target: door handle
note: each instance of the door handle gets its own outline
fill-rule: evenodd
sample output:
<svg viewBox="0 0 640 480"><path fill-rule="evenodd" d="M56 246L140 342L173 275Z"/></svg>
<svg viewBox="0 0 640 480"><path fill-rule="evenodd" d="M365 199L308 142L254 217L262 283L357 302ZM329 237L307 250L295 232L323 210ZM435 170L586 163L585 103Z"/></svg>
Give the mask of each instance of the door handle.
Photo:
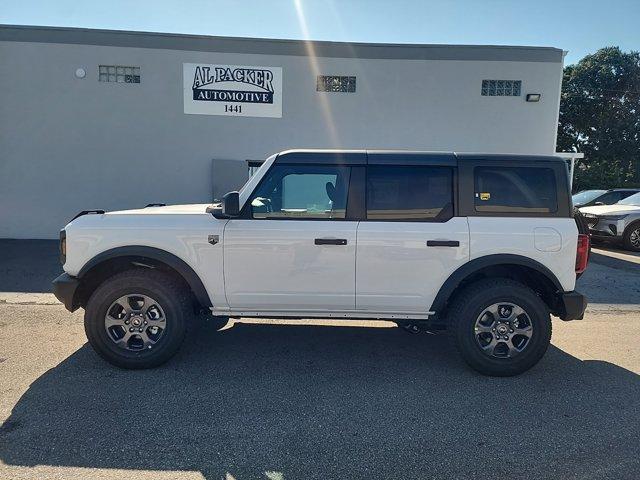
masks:
<svg viewBox="0 0 640 480"><path fill-rule="evenodd" d="M459 241L445 240L428 240L425 244L429 247L439 247L437 246L444 247L457 247L461 246Z"/></svg>
<svg viewBox="0 0 640 480"><path fill-rule="evenodd" d="M347 239L324 238L316 238L314 241L315 245L347 245Z"/></svg>

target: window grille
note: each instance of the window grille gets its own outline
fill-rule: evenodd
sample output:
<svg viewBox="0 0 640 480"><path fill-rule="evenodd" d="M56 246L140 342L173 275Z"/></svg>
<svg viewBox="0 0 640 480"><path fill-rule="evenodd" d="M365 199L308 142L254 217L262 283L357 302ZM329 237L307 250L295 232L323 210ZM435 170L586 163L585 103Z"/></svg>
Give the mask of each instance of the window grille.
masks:
<svg viewBox="0 0 640 480"><path fill-rule="evenodd" d="M482 80L481 96L521 96L521 88L522 80Z"/></svg>
<svg viewBox="0 0 640 480"><path fill-rule="evenodd" d="M140 83L140 67L124 66L100 65L99 68L99 81L102 82L125 83Z"/></svg>
<svg viewBox="0 0 640 480"><path fill-rule="evenodd" d="M317 75L317 92L335 92L354 93L356 90L356 76L339 76Z"/></svg>

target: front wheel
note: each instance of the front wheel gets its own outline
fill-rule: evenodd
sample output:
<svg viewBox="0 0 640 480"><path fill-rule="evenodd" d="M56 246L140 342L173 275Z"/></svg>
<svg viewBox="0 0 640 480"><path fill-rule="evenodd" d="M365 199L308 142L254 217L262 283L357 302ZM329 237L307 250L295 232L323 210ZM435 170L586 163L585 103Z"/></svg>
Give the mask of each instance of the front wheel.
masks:
<svg viewBox="0 0 640 480"><path fill-rule="evenodd" d="M640 252L640 222L636 222L627 227L624 232L623 237L623 244L626 249L631 251Z"/></svg>
<svg viewBox="0 0 640 480"><path fill-rule="evenodd" d="M185 337L187 320L190 315L190 296L185 287L165 273L150 269L135 269L115 275L99 286L91 296L85 310L85 330L90 344L98 354L112 364L122 368L137 369L155 367L167 361L178 351Z"/></svg>
<svg viewBox="0 0 640 480"><path fill-rule="evenodd" d="M506 279L489 279L470 285L453 301L449 316L452 343L469 366L483 374L493 376L511 376L520 374L532 367L543 357L550 343L551 335L551 320L546 304L529 288L517 282Z"/></svg>

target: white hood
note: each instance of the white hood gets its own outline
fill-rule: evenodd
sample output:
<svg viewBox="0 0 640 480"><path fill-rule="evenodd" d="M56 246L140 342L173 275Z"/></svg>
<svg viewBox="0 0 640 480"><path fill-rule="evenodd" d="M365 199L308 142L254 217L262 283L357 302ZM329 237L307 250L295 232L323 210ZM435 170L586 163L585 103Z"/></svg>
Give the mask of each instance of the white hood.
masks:
<svg viewBox="0 0 640 480"><path fill-rule="evenodd" d="M179 205L159 206L117 211L107 212L106 215L145 215L168 214L199 214L206 213L206 208L210 206L210 204L185 204L183 205Z"/></svg>
<svg viewBox="0 0 640 480"><path fill-rule="evenodd" d="M579 208L580 212L584 214L591 214L600 216L607 215L623 215L633 213L640 213L640 206L636 205L612 204L614 205L602 205L586 207Z"/></svg>

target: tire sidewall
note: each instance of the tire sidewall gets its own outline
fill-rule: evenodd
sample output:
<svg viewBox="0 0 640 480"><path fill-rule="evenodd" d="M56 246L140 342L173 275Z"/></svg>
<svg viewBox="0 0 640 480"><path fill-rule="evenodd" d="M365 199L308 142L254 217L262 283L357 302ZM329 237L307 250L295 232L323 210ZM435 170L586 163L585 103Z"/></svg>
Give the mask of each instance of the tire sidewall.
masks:
<svg viewBox="0 0 640 480"><path fill-rule="evenodd" d="M631 243L630 239L631 233L637 229L640 229L640 220L632 223L628 226L623 235L623 243L625 248L631 251L638 252L640 251L640 248L634 247Z"/></svg>
<svg viewBox="0 0 640 480"><path fill-rule="evenodd" d="M532 292L518 288L511 288L511 292L499 292L496 288L483 293L478 292L474 297L462 310L462 317L458 319L455 335L460 352L467 363L477 370L494 375L513 375L526 370L536 364L547 350L550 341L551 331L550 317L546 305ZM493 304L502 302L516 304L524 310L530 319L533 329L532 336L524 351L513 358L497 358L486 355L478 344L475 337L475 322L484 309Z"/></svg>
<svg viewBox="0 0 640 480"><path fill-rule="evenodd" d="M185 329L185 322L184 313L175 297L175 293L154 278L155 275L146 275L142 273L124 278L114 278L106 282L97 289L89 300L85 313L85 330L90 343L98 353L112 363L125 368L145 368L157 365L164 362L174 354L180 346L184 337ZM151 349L136 351L131 351L118 347L107 334L104 323L108 308L120 297L134 294L141 294L152 298L163 310L166 320L165 331L156 345Z"/></svg>

